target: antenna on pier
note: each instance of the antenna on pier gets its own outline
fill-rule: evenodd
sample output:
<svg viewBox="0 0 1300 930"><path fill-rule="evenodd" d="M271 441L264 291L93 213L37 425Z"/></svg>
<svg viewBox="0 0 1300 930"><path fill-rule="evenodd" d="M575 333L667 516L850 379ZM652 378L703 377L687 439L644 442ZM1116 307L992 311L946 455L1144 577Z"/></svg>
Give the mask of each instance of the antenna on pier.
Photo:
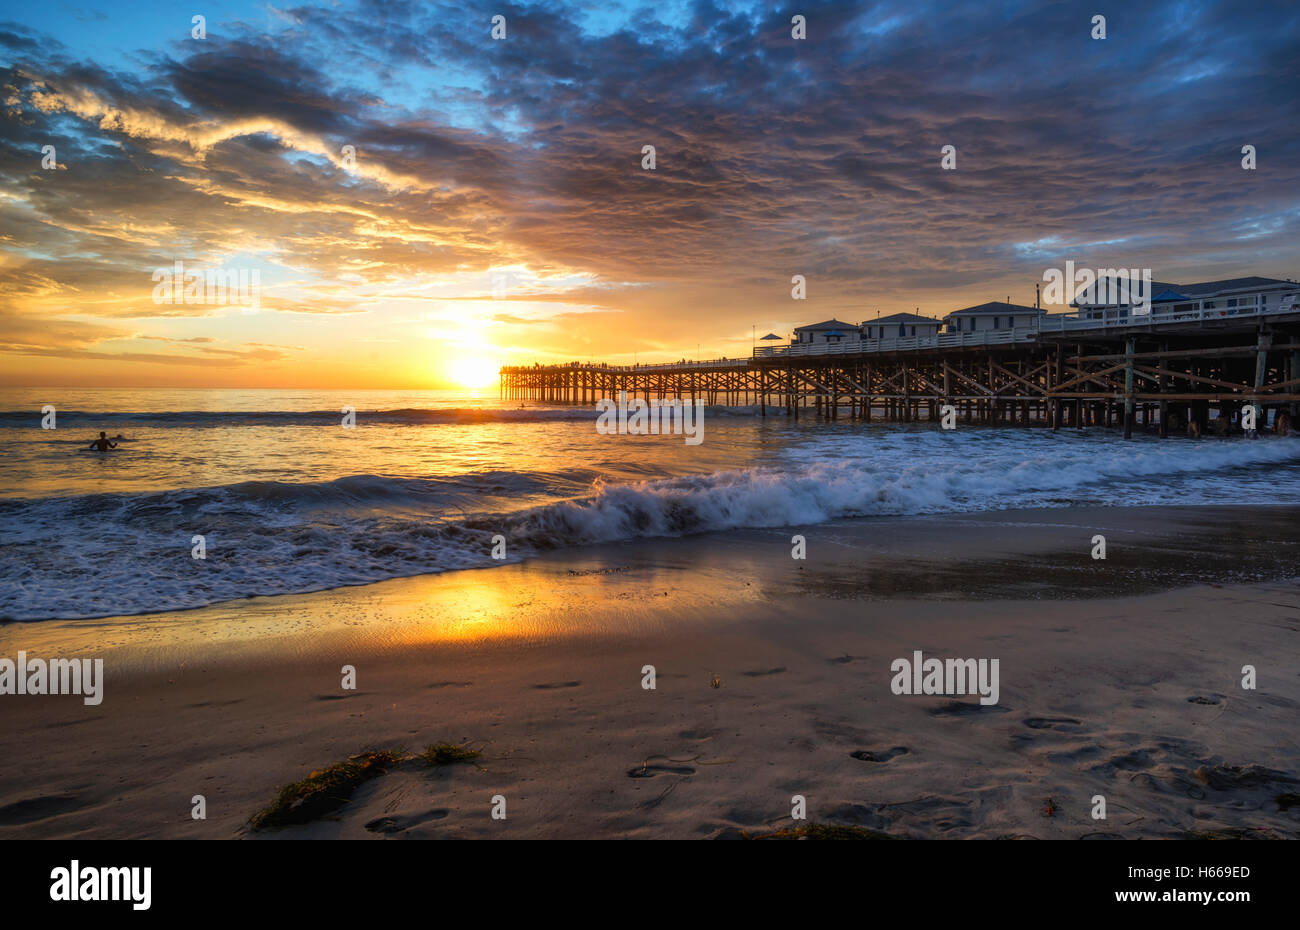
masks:
<svg viewBox="0 0 1300 930"><path fill-rule="evenodd" d="M1041 309L1040 300L1040 283L1036 282L1035 289L1036 294L1035 301L1035 309Z"/></svg>

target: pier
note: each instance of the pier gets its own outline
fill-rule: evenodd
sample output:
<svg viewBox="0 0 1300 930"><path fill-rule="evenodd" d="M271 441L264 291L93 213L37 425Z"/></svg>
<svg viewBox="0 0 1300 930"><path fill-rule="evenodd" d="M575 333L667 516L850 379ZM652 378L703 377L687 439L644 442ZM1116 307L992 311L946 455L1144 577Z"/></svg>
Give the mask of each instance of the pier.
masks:
<svg viewBox="0 0 1300 930"><path fill-rule="evenodd" d="M626 366L591 363L504 367L500 373L501 399L586 406L620 394L649 401L704 401L707 405L753 406L761 417L782 410L790 417L902 422L938 421L945 406L952 406L959 423L994 425L1038 425L1053 428L1114 427L1130 437L1135 429L1200 436L1242 429L1244 410L1254 406L1257 429L1285 433L1300 415L1300 307L1293 303L1228 310L1154 308L1148 313L1114 310L1045 315L1031 327L1003 331L957 332L902 338L755 348L749 357Z"/></svg>

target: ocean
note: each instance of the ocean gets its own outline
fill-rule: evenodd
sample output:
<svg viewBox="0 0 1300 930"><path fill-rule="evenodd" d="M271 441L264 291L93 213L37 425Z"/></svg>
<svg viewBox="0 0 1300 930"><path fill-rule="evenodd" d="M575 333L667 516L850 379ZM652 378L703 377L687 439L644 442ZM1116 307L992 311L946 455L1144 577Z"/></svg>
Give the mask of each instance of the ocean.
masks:
<svg viewBox="0 0 1300 930"><path fill-rule="evenodd" d="M412 575L501 565L492 556L494 536L505 537L505 561L518 561L540 552L645 537L678 537L746 527L807 526L845 518L1077 506L1300 504L1300 438L1121 440L1115 431L965 426L942 432L937 425L792 421L779 410L705 408L702 444L688 446L681 436L600 435L593 408L538 406L499 401L495 392L4 389L0 399L0 619L14 621L93 618L191 608L244 597L313 591ZM125 437L116 452L85 451L100 430ZM44 406L56 407L56 429L41 428ZM344 428L344 406L355 409L355 428ZM201 535L204 558L193 557Z"/></svg>

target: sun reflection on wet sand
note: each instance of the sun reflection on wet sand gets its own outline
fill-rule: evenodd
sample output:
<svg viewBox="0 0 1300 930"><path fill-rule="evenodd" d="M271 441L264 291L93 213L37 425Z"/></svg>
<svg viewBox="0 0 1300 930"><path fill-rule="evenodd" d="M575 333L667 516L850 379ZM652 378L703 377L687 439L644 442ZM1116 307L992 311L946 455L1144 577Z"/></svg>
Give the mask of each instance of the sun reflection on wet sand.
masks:
<svg viewBox="0 0 1300 930"><path fill-rule="evenodd" d="M654 541L536 559L498 568L409 577L307 594L249 598L192 610L95 620L54 621L0 626L0 653L21 647L35 654L114 655L112 667L118 671L159 669L185 663L255 663L262 659L399 651L420 646L468 646L510 642L545 644L571 638L653 634L713 614L712 609L758 598L758 568L697 546L689 556L673 548L672 541Z"/></svg>

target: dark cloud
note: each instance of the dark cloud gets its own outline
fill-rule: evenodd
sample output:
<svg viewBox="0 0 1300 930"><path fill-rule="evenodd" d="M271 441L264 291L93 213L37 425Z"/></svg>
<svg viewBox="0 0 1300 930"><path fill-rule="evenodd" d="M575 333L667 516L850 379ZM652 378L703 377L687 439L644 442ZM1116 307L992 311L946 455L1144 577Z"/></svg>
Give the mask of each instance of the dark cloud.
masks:
<svg viewBox="0 0 1300 930"><path fill-rule="evenodd" d="M1092 8L1074 3L942 4L911 2L801 4L809 39L791 40L788 11L747 12L702 0L677 7L648 6L598 35L577 27L591 8L573 4L439 5L371 2L290 9L270 38L247 30L149 57L135 73L108 71L9 23L0 32L16 63L1 75L8 115L0 125L0 179L23 201L0 200L0 239L28 256L0 268L11 311L77 312L85 295L117 294L94 311L107 316L160 315L146 300L149 270L180 258L201 263L256 251L323 287L319 306L294 297L262 306L308 312L356 310L347 289L520 263L535 271L638 286L628 289L579 286L535 299L587 301L611 310L592 331L614 333L638 312L730 334L754 318L790 320L789 276L804 273L824 316L1005 295L1011 280L1026 301L1044 268L1064 262L1153 267L1158 278L1294 273L1300 251L1299 9L1292 3L1127 4L1108 13L1107 40L1090 39ZM67 170L41 171L40 147L54 143ZM491 15L507 16L509 39L490 40ZM1256 145L1259 170L1242 171L1240 149ZM940 147L957 149L957 171L940 171ZM656 148L657 170L641 170L643 145ZM341 164L344 145L356 147L356 169Z"/></svg>

